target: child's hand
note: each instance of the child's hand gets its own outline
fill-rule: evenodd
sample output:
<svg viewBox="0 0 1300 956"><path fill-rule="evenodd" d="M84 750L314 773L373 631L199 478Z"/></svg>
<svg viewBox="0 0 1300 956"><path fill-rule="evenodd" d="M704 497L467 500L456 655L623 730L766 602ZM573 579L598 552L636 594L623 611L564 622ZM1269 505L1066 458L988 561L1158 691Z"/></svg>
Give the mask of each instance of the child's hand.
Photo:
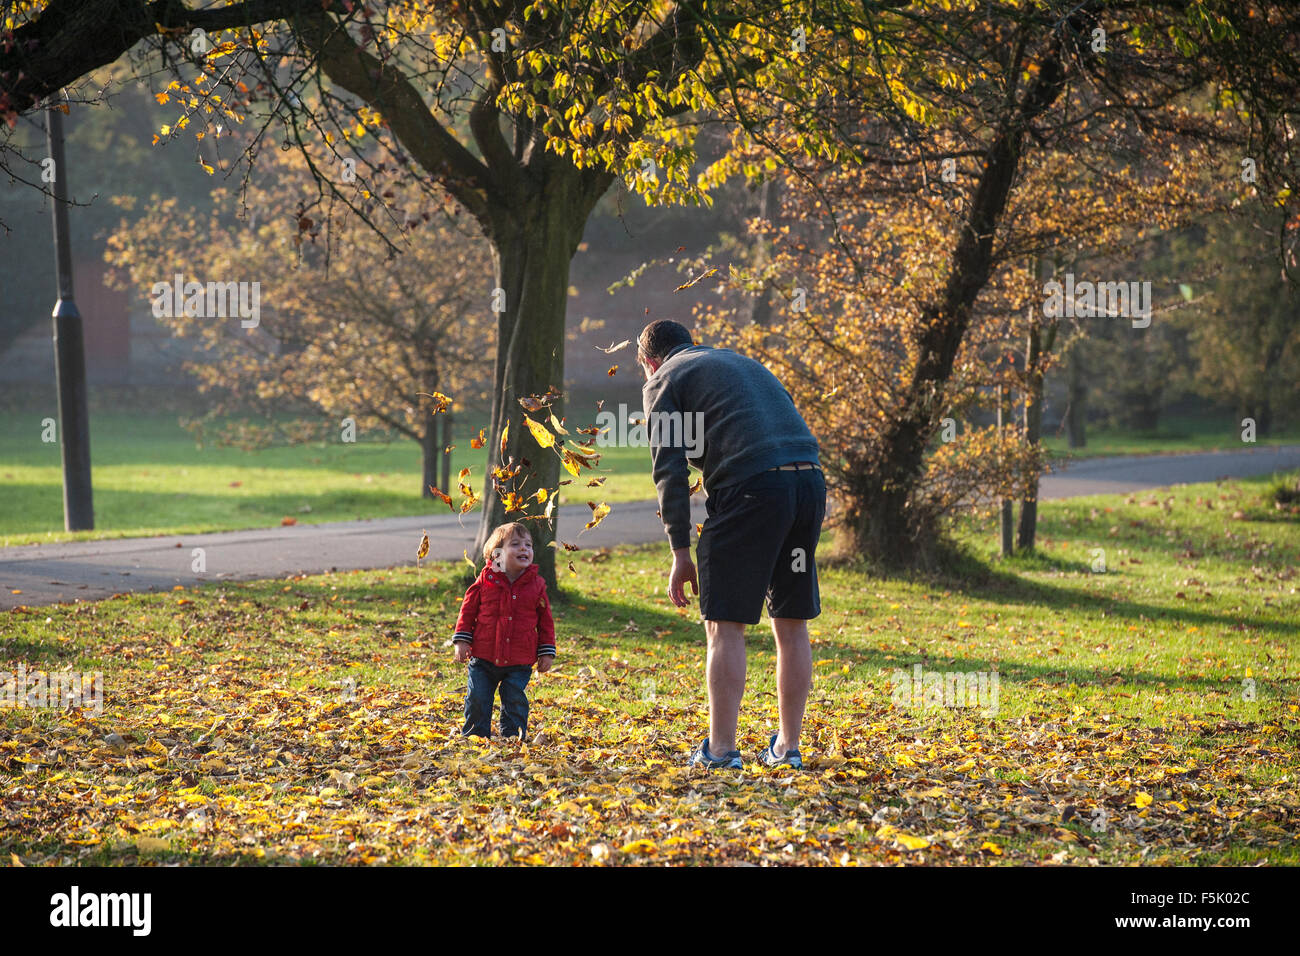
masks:
<svg viewBox="0 0 1300 956"><path fill-rule="evenodd" d="M555 657L551 655L545 655L538 658L537 663L537 669L539 673L546 673L551 667Z"/></svg>
<svg viewBox="0 0 1300 956"><path fill-rule="evenodd" d="M458 640L455 644L455 662L460 663L466 662L470 656L471 646L467 643Z"/></svg>

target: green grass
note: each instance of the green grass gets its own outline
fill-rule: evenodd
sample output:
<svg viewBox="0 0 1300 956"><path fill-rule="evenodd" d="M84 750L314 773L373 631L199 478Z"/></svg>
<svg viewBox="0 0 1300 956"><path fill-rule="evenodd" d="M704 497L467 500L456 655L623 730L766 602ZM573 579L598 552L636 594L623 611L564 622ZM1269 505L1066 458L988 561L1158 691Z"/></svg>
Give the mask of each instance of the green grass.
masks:
<svg viewBox="0 0 1300 956"><path fill-rule="evenodd" d="M401 438L390 442L324 443L246 451L231 447L197 447L192 435L180 427L174 414L110 413L92 415L91 457L96 529L92 532L63 532L62 480L59 444L40 442L42 415L33 412L8 415L0 445L0 546L68 540L206 532L276 526L288 517L302 523L446 513L445 504L421 497L421 454L415 442ZM565 497L584 502L590 497L613 503L653 498L655 493L649 474L648 448L597 448L603 456L595 474L608 476L602 489L582 489ZM481 494L487 453L469 448L477 427L458 435L452 455L453 484L461 468L470 467L474 490Z"/></svg>
<svg viewBox="0 0 1300 956"><path fill-rule="evenodd" d="M23 806L23 825L0 829L0 858L15 852L25 863L248 862L403 863L667 863L1300 864L1295 828L1300 742L1296 671L1300 621L1300 540L1294 515L1273 508L1264 478L1155 493L1043 503L1039 551L1000 561L993 522L972 516L957 531L967 553L963 577L882 579L849 565L822 568L823 615L813 623L814 683L803 742L807 771L702 773L682 767L688 748L706 734L702 639L694 614L673 609L663 592L669 557L663 547L581 552L555 603L560 656L551 674L533 676L529 745L461 741L458 736L465 672L451 662L449 638L464 585L456 564L234 584L7 614L0 643L0 668L102 670L106 693L103 716L24 709L0 713L0 802ZM894 697L894 674L925 671L1000 673L997 707L916 706ZM759 626L752 629L740 745L749 759L775 729L774 642ZM118 751L103 744L110 731L125 738Z"/></svg>
<svg viewBox="0 0 1300 956"><path fill-rule="evenodd" d="M421 497L421 463L419 447L410 440L339 442L245 451L231 447L197 447L192 435L180 427L175 414L147 410L94 412L91 417L95 531L64 533L59 444L40 442L41 421L49 412L6 411L0 449L0 546L129 536L185 534L275 526L287 518L303 523L444 513L445 505ZM1074 457L1241 448L1238 433L1216 431L1210 422L1174 422L1154 435L1093 431L1087 449L1068 453L1061 438L1049 437L1046 443L1050 451ZM614 503L654 498L648 448L604 448L598 472L608 478L598 496L575 481L569 500L580 503L592 498ZM469 466L475 491L481 492L487 455L469 446L481 422L458 432L452 459L453 475ZM1274 436L1269 442L1300 441L1300 428Z"/></svg>
<svg viewBox="0 0 1300 956"><path fill-rule="evenodd" d="M1115 456L1191 453L1209 451L1230 451L1262 446L1300 443L1300 423L1276 428L1270 436L1259 436L1253 445L1242 442L1240 420L1230 416L1219 415L1193 418L1166 417L1156 429L1143 431L1117 428L1089 429L1087 433L1087 445L1080 449L1069 449L1066 432L1048 434L1044 440L1044 446L1052 455L1074 459Z"/></svg>

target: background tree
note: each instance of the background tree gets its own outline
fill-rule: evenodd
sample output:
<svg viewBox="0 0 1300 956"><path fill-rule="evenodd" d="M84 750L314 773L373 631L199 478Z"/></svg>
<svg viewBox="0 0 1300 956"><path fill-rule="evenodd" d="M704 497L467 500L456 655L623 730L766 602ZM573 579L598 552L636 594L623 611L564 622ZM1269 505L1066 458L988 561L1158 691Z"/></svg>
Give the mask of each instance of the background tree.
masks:
<svg viewBox="0 0 1300 956"><path fill-rule="evenodd" d="M1033 7L958 8L944 15L943 39L930 42L934 25L901 13L889 27L864 21L859 33L874 31L916 59L905 87L864 88L844 79L845 133L857 146L858 167L798 165L801 182L791 177L783 223L823 220L827 230L819 238L783 225L773 268L791 301L783 322L729 330L785 380L829 453L828 476L844 504L843 525L852 549L887 565L934 562L939 517L978 494L1009 498L1018 487L1031 502L1037 455L1018 435L972 431L959 442L942 442L939 430L999 380L981 356L1026 342L1025 315L1042 313L1044 294L1030 267L1033 257L1100 247L1112 255L1153 228L1168 228L1228 200L1236 178L1221 159L1218 191L1205 192L1191 171L1207 168L1209 144L1231 136L1224 123L1196 108L1178 91L1195 80L1193 65L1181 52L1123 41L1151 23L1103 20L1101 8L1083 4L1063 18ZM772 126L748 159L755 166L764 151L799 141L800 126ZM1088 42L1096 28L1112 39L1105 55ZM1107 280L1138 280L1132 273L1095 277ZM1128 324L1126 317L1088 320Z"/></svg>
<svg viewBox="0 0 1300 956"><path fill-rule="evenodd" d="M158 61L175 66L174 86L156 93L173 101L180 114L160 129L163 139L257 117L259 130L245 149L250 160L268 133L291 144L329 147L338 160L313 169L319 182L379 229L383 223L358 207L376 145L423 184L445 188L476 221L492 247L496 276L478 291L485 307L497 310L497 349L490 444L508 465L523 467L542 487L558 488L560 457L542 453L526 429L520 401L563 387L564 322L569 266L591 209L620 175L654 201L702 201L705 187L692 181L694 127L676 118L716 108L718 98L752 86L761 68L792 57L787 5L590 0L541 0L528 4L477 2L357 4L349 0L252 0L194 11L178 1L161 6L120 0L54 0L19 10L6 20L0 62L0 113L10 116L134 47L142 74ZM480 542L518 501L495 474L486 480ZM536 535L542 574L555 582L550 528L539 520ZM356 184L341 186L337 170L344 159L356 159ZM746 23L762 26L742 36L734 28Z"/></svg>
<svg viewBox="0 0 1300 956"><path fill-rule="evenodd" d="M257 445L277 434L292 440L339 436L341 419L351 418L356 432L390 429L419 443L423 453L422 492L432 499L431 485L446 491L447 476L438 477L438 465L450 436L439 425L450 406L440 395L466 402L483 402L489 394L494 325L479 296L483 275L491 269L489 250L477 230L388 169L376 166L371 181L386 194L385 210L400 216L403 254L395 256L383 238L356 219L328 215L305 162L297 152L277 151L264 175L237 200L228 190L216 190L212 211L183 210L175 199L152 198L152 211L111 235L106 256L123 280L152 303L154 283L174 281L163 262L183 262L185 281L259 282L262 313L257 328L244 328L240 319L178 313L159 319L177 335L202 344L204 360L186 363L202 390L215 400L204 420L219 423L221 437ZM287 420L286 415L306 409L329 417L328 421ZM229 416L250 413L262 415L262 422L228 422Z"/></svg>
<svg viewBox="0 0 1300 956"><path fill-rule="evenodd" d="M930 301L905 415L888 434L874 521L890 539L934 428L936 405L992 266L994 237L1027 140L1053 139L1055 115L1073 124L1126 112L1144 133L1160 126L1159 107L1199 83L1224 75L1232 81L1232 105L1247 123L1267 184L1295 173L1286 131L1295 103L1297 13L1292 4L1172 0L1116 6L1093 0L1041 4L924 2L753 4L540 1L526 5L451 0L444 4L358 4L350 0L253 0L200 10L128 0L40 0L7 18L0 48L0 114L11 116L135 46L142 58L199 61L210 79L185 91L172 132L196 120L237 121L253 106L291 143L318 137L339 150L370 136L447 189L480 224L494 248L497 270L492 302L500 305L492 432L509 460L537 450L524 438L518 401L561 381L564 301L568 266L588 212L615 176L629 176L657 200L695 199L742 163L716 163L699 184L690 182L695 127L681 119L724 113L762 143L766 124L785 118L783 153L843 158L832 134L861 114L893 120L895 163L937 158L917 150L913 128L962 106L969 121L944 155L959 160L964 201L943 293ZM1051 113L1076 83L1092 91L1087 115ZM837 83L855 90L850 116L826 112ZM1096 29L1131 43L1111 56L1095 56ZM554 488L559 458L543 454L533 477ZM504 505L488 493L479 536L504 516ZM319 88L324 116L303 107L308 85ZM213 36L210 53L196 52L196 29ZM543 574L554 582L550 552L542 547ZM321 183L344 196L323 168Z"/></svg>
<svg viewBox="0 0 1300 956"><path fill-rule="evenodd" d="M1295 421L1300 403L1300 295L1279 268L1275 252L1281 214L1259 214L1253 209L1217 218L1184 238L1183 254L1190 248L1198 258L1218 265L1204 283L1188 284L1193 301L1186 310L1184 325L1189 338L1195 388L1202 394L1232 407L1239 423L1246 416L1254 420L1258 436L1269 435L1279 422Z"/></svg>

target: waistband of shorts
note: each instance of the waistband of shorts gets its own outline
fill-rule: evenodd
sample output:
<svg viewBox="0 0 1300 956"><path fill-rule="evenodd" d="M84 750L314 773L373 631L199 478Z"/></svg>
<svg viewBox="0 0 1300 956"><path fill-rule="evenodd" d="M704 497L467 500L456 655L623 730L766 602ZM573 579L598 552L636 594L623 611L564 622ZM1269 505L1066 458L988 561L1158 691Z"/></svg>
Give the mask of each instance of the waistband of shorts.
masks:
<svg viewBox="0 0 1300 956"><path fill-rule="evenodd" d="M815 462L802 461L798 462L793 462L767 469L769 471L788 471L821 470L820 465Z"/></svg>

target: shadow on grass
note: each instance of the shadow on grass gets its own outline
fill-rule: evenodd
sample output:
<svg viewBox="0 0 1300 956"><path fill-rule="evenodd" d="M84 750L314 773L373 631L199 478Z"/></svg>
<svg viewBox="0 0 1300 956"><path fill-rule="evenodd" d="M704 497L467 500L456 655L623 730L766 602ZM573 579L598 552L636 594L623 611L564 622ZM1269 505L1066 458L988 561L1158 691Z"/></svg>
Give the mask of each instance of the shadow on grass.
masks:
<svg viewBox="0 0 1300 956"><path fill-rule="evenodd" d="M1008 603L1053 608L1079 609L1085 612L1104 612L1108 616L1130 621L1152 620L1163 618L1200 626L1219 626L1237 629L1250 628L1286 636L1295 636L1296 626L1283 621L1189 609L1176 609L1075 590L1028 579L986 563L965 550L953 550L946 555L947 564L941 574L911 577L974 599L985 600L992 598ZM1092 575L1091 569L1081 562L1057 561L1045 555L1024 555L1009 559L1008 566L1027 570L1042 566L1076 571L1082 575Z"/></svg>

